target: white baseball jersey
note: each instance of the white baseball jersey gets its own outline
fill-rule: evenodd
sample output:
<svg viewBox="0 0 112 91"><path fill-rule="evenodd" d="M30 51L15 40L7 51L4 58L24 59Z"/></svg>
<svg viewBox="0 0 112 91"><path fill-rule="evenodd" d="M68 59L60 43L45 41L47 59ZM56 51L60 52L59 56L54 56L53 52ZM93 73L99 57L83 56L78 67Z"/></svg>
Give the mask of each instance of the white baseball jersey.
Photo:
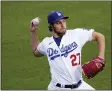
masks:
<svg viewBox="0 0 112 91"><path fill-rule="evenodd" d="M78 28L76 29L70 30L66 30L66 32L63 36L62 38L59 46L57 46L56 42L54 40L53 35L52 37L48 37L44 38L42 42L39 44L37 48L39 52L47 56L50 67L51 77L54 84L58 83L65 84L74 84L78 82L80 80L82 80L82 75L81 58L81 50L84 44L88 41L92 40L92 32L95 30L91 29Z"/></svg>

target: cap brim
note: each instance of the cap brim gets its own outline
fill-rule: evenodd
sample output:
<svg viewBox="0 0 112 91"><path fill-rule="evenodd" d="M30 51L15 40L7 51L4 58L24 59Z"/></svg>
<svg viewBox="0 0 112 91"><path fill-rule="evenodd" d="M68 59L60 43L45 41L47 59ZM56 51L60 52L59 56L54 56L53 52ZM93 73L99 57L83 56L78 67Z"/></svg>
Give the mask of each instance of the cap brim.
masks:
<svg viewBox="0 0 112 91"><path fill-rule="evenodd" d="M61 18L64 19L68 19L70 17L63 17L65 18Z"/></svg>
<svg viewBox="0 0 112 91"><path fill-rule="evenodd" d="M70 17L62 17L60 18L59 18L52 22L53 23L57 22L58 21L61 19L68 19Z"/></svg>

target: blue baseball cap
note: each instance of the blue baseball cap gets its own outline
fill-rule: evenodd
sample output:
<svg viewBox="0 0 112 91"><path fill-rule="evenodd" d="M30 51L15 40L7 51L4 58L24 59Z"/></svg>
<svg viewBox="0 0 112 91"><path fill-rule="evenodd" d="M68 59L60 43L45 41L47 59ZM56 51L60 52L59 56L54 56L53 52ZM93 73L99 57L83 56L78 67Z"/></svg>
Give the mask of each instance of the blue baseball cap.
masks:
<svg viewBox="0 0 112 91"><path fill-rule="evenodd" d="M64 14L60 11L54 11L50 13L49 12L47 19L48 17L48 23L51 24L52 24L60 20L61 19L65 19L69 18L69 17L62 15Z"/></svg>

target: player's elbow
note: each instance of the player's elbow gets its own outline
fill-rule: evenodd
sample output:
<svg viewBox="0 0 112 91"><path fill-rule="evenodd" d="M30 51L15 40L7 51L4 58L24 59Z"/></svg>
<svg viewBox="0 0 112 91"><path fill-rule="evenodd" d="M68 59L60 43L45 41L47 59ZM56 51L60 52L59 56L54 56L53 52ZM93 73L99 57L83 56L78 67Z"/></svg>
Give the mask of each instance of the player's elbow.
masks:
<svg viewBox="0 0 112 91"><path fill-rule="evenodd" d="M39 57L38 56L34 51L33 54L35 57Z"/></svg>
<svg viewBox="0 0 112 91"><path fill-rule="evenodd" d="M32 50L33 54L35 57L39 57L44 56L37 50Z"/></svg>
<svg viewBox="0 0 112 91"><path fill-rule="evenodd" d="M102 34L100 32L97 39L104 41L105 41L105 36Z"/></svg>
<svg viewBox="0 0 112 91"><path fill-rule="evenodd" d="M105 41L105 36L103 34L96 32L94 32L93 35L93 40L97 40L95 41L101 40Z"/></svg>

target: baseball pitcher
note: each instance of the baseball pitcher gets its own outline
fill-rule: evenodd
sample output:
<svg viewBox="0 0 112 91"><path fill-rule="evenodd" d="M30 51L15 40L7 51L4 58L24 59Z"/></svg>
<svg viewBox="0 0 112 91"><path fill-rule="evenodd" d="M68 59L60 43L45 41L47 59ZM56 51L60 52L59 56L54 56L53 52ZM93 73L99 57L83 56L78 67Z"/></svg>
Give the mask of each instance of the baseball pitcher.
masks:
<svg viewBox="0 0 112 91"><path fill-rule="evenodd" d="M68 90L73 90L71 89L78 90L95 90L95 89L85 82L82 77L82 72L83 72L85 76L89 79L93 77L97 74L102 71L105 66L104 54L105 52L105 40L104 35L103 35L100 33L94 31L96 30L92 29L79 28L73 29L67 29L66 24L66 19L70 18L65 16L64 16L62 12L60 11L54 11L50 13L49 13L47 18L48 20L48 28L52 35L51 37L45 37L40 43L37 37L36 32L38 35L38 24L40 23L40 19L38 17L33 19L31 22L30 27L31 43L31 47L34 55L38 57L41 56L47 56L50 68L51 76L51 81L49 85L48 86L48 90L61 90L59 89ZM86 63L82 65L81 62L81 52L82 48L86 42L91 41L91 40L95 40L97 42L98 50L98 56L94 58Z"/></svg>

